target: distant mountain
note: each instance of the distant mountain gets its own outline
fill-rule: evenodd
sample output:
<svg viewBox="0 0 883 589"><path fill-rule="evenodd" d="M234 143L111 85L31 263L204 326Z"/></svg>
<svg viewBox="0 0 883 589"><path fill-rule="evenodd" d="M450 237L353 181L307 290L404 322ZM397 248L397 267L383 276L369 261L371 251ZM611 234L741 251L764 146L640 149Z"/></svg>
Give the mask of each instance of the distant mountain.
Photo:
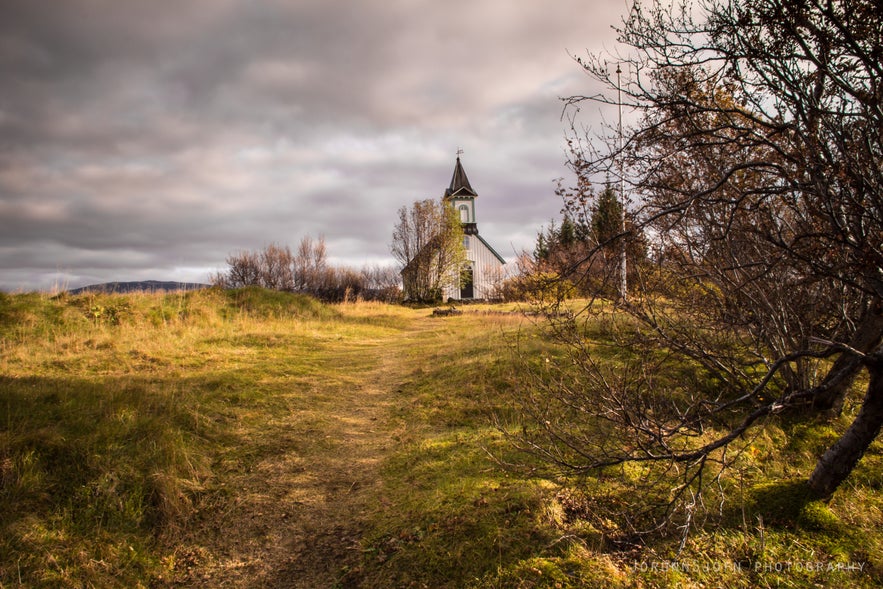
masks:
<svg viewBox="0 0 883 589"><path fill-rule="evenodd" d="M69 290L69 294L80 294L88 292L117 293L144 292L160 292L190 290L196 290L211 287L207 284L195 283L187 283L168 281L159 281L149 280L147 281L121 282L111 282L86 286Z"/></svg>

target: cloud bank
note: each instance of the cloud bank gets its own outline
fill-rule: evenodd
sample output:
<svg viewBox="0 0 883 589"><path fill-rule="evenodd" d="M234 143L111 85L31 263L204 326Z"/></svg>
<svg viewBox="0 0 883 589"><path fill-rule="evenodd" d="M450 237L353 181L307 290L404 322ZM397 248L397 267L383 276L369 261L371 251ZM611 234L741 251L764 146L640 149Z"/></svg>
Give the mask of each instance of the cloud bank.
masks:
<svg viewBox="0 0 883 589"><path fill-rule="evenodd" d="M325 236L333 263L356 265L392 262L387 249L397 209L418 199L441 196L451 177L457 148L463 148L462 162L477 193L478 222L483 235L506 257L531 246L539 226L559 212L553 179L566 175L561 96L587 93L588 81L570 55L611 48L616 35L610 30L627 8L624 0L529 2L494 0L437 2L400 0L327 2L320 0L64 0L0 0L0 290L35 290L115 280L205 281L230 253L271 243L296 244L303 235Z"/></svg>

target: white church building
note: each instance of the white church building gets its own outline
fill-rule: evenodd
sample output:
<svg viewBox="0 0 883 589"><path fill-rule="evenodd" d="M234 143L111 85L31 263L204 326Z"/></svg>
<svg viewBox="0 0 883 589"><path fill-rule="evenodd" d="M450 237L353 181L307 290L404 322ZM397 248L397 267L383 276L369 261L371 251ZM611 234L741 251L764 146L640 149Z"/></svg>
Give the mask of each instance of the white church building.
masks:
<svg viewBox="0 0 883 589"><path fill-rule="evenodd" d="M443 201L451 206L458 212L464 232L464 245L466 250L467 266L461 274L459 283L446 287L443 292L443 299L451 300L493 299L496 295L496 290L502 278L505 260L478 232L475 202L478 195L470 184L462 165L458 153L454 171L449 187L445 190Z"/></svg>

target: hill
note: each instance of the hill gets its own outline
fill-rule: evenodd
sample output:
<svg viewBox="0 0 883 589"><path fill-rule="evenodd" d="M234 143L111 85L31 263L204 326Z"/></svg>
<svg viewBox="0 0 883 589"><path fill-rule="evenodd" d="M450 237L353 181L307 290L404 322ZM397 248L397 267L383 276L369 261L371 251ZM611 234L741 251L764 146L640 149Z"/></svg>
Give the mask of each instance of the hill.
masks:
<svg viewBox="0 0 883 589"><path fill-rule="evenodd" d="M167 292L197 290L211 287L207 284L195 283L186 283L170 281L162 281L149 280L145 281L112 282L90 285L69 290L68 294L80 294L88 292L118 293L122 294L136 292Z"/></svg>

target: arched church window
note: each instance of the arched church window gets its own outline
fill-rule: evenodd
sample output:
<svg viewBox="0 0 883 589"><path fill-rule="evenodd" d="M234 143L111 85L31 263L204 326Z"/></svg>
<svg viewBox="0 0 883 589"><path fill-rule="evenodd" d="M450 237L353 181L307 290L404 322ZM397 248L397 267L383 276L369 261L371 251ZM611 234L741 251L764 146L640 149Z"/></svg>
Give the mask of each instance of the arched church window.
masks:
<svg viewBox="0 0 883 589"><path fill-rule="evenodd" d="M469 211L467 205L460 205L459 210L461 223L462 222L464 223L469 222Z"/></svg>

